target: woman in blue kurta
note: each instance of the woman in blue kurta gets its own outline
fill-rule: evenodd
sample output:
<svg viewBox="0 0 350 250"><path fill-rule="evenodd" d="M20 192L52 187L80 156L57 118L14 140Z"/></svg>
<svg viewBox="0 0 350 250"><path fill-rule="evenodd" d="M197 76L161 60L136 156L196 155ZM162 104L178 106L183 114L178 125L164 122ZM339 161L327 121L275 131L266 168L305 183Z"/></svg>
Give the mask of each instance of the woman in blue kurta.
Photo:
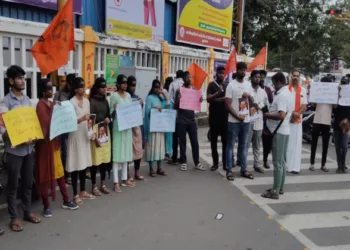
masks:
<svg viewBox="0 0 350 250"><path fill-rule="evenodd" d="M119 179L118 170L121 169L122 173L122 185L125 186L135 186L127 177L127 163L133 160L132 137L132 129L128 129L121 131L119 131L118 121L117 116L117 106L120 104L131 104L132 100L129 93L126 92L127 86L127 78L123 75L119 75L117 78L117 82L118 90L111 96L110 101L110 108L111 116L113 119L113 136L112 145L113 165L114 187L114 192L121 192L119 184Z"/></svg>
<svg viewBox="0 0 350 250"><path fill-rule="evenodd" d="M161 167L161 163L164 158L165 154L165 140L164 133L160 132L150 132L150 121L151 109L157 109L160 113L166 106L166 101L160 87L160 82L157 80L153 80L152 87L148 96L147 97L146 102L144 122L144 134L146 142L145 145L145 159L149 164L150 170L149 175L154 178L157 174L165 176L166 174ZM157 162L157 172L154 171L153 166L153 162Z"/></svg>

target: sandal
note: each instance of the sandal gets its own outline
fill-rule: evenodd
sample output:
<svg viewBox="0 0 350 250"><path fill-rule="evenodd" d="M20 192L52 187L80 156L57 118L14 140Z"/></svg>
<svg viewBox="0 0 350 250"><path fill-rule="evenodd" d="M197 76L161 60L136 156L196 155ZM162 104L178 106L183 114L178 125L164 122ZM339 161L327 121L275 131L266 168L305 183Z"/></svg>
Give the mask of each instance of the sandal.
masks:
<svg viewBox="0 0 350 250"><path fill-rule="evenodd" d="M160 169L157 170L157 175L166 176L167 176L166 172L164 170Z"/></svg>
<svg viewBox="0 0 350 250"><path fill-rule="evenodd" d="M261 195L261 197L265 198L278 200L279 199L279 195L275 194L271 192L267 191L267 192Z"/></svg>
<svg viewBox="0 0 350 250"><path fill-rule="evenodd" d="M136 180L143 181L144 179L144 177L143 176L139 174L135 174L134 179Z"/></svg>
<svg viewBox="0 0 350 250"><path fill-rule="evenodd" d="M322 166L321 169L321 170L325 172L329 172L329 170L326 166Z"/></svg>
<svg viewBox="0 0 350 250"><path fill-rule="evenodd" d="M135 183L134 183L129 180L125 180L127 181L122 181L122 186L125 187L135 187Z"/></svg>
<svg viewBox="0 0 350 250"><path fill-rule="evenodd" d="M205 171L206 170L204 166L200 163L198 163L195 167L196 170Z"/></svg>
<svg viewBox="0 0 350 250"><path fill-rule="evenodd" d="M79 205L77 206L82 206L83 204L82 198L81 200L79 196L80 195L75 195L77 196L74 196L73 200L75 204Z"/></svg>
<svg viewBox="0 0 350 250"><path fill-rule="evenodd" d="M182 164L180 168L181 171L187 171L187 164Z"/></svg>
<svg viewBox="0 0 350 250"><path fill-rule="evenodd" d="M114 186L114 192L119 193L123 192L122 191L120 188L119 184L117 183L115 183Z"/></svg>
<svg viewBox="0 0 350 250"><path fill-rule="evenodd" d="M66 184L71 185L72 185L72 181L71 177L67 177L69 178L66 178Z"/></svg>
<svg viewBox="0 0 350 250"><path fill-rule="evenodd" d="M234 181L234 176L232 171L227 171L226 173L226 177L228 181Z"/></svg>
<svg viewBox="0 0 350 250"><path fill-rule="evenodd" d="M245 173L241 173L241 176L245 178L253 180L254 178L254 176L247 171L243 172Z"/></svg>
<svg viewBox="0 0 350 250"><path fill-rule="evenodd" d="M100 189L101 192L105 194L110 194L110 190L108 189L106 185L102 185Z"/></svg>
<svg viewBox="0 0 350 250"><path fill-rule="evenodd" d="M10 229L14 232L19 232L23 231L23 227L21 225L19 220L15 219L16 220L12 220L10 224Z"/></svg>
<svg viewBox="0 0 350 250"><path fill-rule="evenodd" d="M84 200L84 199L91 200L96 199L96 196L93 195L88 193L89 192L84 191L80 193L79 197Z"/></svg>
<svg viewBox="0 0 350 250"><path fill-rule="evenodd" d="M216 171L218 169L218 165L215 165L211 167L210 170L212 171Z"/></svg>
<svg viewBox="0 0 350 250"><path fill-rule="evenodd" d="M284 194L284 190L282 189L280 189L279 194L282 195ZM272 192L272 189L268 189L265 191L269 192Z"/></svg>
<svg viewBox="0 0 350 250"><path fill-rule="evenodd" d="M92 194L95 196L101 196L102 195L100 191L98 189L96 185L92 190Z"/></svg>
<svg viewBox="0 0 350 250"><path fill-rule="evenodd" d="M25 216L24 215L23 220L34 224L39 224L41 222L40 218L34 215L34 214L30 214Z"/></svg>
<svg viewBox="0 0 350 250"><path fill-rule="evenodd" d="M149 176L152 177L156 177L157 176L156 172L152 169L150 169Z"/></svg>
<svg viewBox="0 0 350 250"><path fill-rule="evenodd" d="M0 229L0 236L3 236L5 232L3 229Z"/></svg>

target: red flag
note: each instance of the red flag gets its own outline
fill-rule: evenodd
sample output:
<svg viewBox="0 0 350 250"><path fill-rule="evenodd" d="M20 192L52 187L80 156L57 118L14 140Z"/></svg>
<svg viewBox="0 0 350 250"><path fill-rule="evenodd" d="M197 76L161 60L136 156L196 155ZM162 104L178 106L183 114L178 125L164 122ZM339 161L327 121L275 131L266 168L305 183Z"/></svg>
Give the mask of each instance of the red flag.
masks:
<svg viewBox="0 0 350 250"><path fill-rule="evenodd" d="M225 67L225 77L229 74L235 71L236 69L237 59L236 50L234 49L233 48L232 52L231 52L228 60Z"/></svg>
<svg viewBox="0 0 350 250"><path fill-rule="evenodd" d="M68 0L62 10L58 13L50 24L34 45L31 50L31 52L37 63L37 64L41 71L42 75L46 75L56 70L64 65L68 63L69 50L75 50L74 28L73 15L73 0Z"/></svg>
<svg viewBox="0 0 350 250"><path fill-rule="evenodd" d="M188 69L187 71L189 71L192 77L192 84L195 88L199 90L202 86L204 82L208 75L202 68L195 63L192 63Z"/></svg>
<svg viewBox="0 0 350 250"><path fill-rule="evenodd" d="M265 47L263 47L260 51L258 55L255 58L249 65L247 71L248 72L250 72L254 70L259 66L265 66L266 62L266 52L267 48Z"/></svg>

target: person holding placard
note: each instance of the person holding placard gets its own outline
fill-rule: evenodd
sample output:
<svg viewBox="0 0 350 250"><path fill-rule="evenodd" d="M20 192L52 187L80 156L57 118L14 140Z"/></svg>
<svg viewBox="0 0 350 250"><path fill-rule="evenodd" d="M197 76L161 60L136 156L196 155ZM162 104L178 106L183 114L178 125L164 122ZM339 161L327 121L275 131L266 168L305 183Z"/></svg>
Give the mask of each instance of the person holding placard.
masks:
<svg viewBox="0 0 350 250"><path fill-rule="evenodd" d="M193 110L189 110L181 109L180 106L181 93L179 88L176 93L174 107L177 111L176 129L176 133L179 138L180 146L180 162L182 171L187 171L187 165L186 146L187 148L186 139L187 132L188 133L190 140L192 151L192 155L195 166L195 169L205 171L205 167L200 163L199 158L199 150L198 135L197 126L195 120L195 113ZM187 70L184 74L183 82L184 80L183 88L192 89L194 88L191 84L191 75ZM200 98L199 102L202 102L202 96ZM174 161L174 154L173 159Z"/></svg>
<svg viewBox="0 0 350 250"><path fill-rule="evenodd" d="M140 166L143 155L143 145L142 141L143 141L141 126L137 127L132 128L132 141L133 149L134 171L134 179L137 180L144 180L144 178L140 173ZM128 88L127 86L127 91L130 95L132 99L133 102L139 102L143 107L143 100L139 96L135 94L136 86L136 78L133 76L129 76L127 80Z"/></svg>
<svg viewBox="0 0 350 250"><path fill-rule="evenodd" d="M51 194L53 202L56 197L56 181L58 185L63 198L62 208L66 209L75 210L79 208L75 203L70 200L65 182L63 165L62 164L60 150L60 137L57 137L50 141L50 128L54 105L49 99L53 97L53 90L51 81L48 79L41 79L39 85L39 101L36 110L44 136L44 139L40 139L36 144L36 184L38 185L44 207L43 214L45 218L52 217L52 213L49 202L49 191Z"/></svg>
<svg viewBox="0 0 350 250"><path fill-rule="evenodd" d="M331 124L333 105L329 104L317 103L316 106L315 114L313 122L312 134L311 151L310 160L310 164L309 171L316 171L314 166L315 162L316 151L318 143L318 138L321 133L322 139L322 153L321 170L325 172L329 172L329 170L326 166L327 156L329 144ZM321 82L331 83L332 81L331 77L326 76L321 79Z"/></svg>
<svg viewBox="0 0 350 250"><path fill-rule="evenodd" d="M166 147L166 152L165 156L166 160L167 160L171 161L171 157L173 153L173 134L175 133L169 132L167 133L165 133ZM168 98L168 100L167 104L168 104L170 109L174 108L173 107L173 104L170 99L169 91L170 85L173 81L173 79L172 77L168 77L165 81L163 88L163 90L164 96Z"/></svg>
<svg viewBox="0 0 350 250"><path fill-rule="evenodd" d="M347 169L346 164L346 158L348 149L349 137L349 132L350 110L350 106L346 106L338 105L334 112L334 131L335 147L337 158L337 162L338 166L337 173L346 173ZM340 87L344 85L348 85L350 81L349 77L346 76L341 79L341 83Z"/></svg>
<svg viewBox="0 0 350 250"><path fill-rule="evenodd" d="M291 116L290 125L290 138L288 142L287 161L287 171L295 174L299 174L301 166L302 148L302 114L306 111L307 99L307 90L300 85L300 73L297 69L292 72L292 77L291 82L288 87L293 96L293 103L294 111Z"/></svg>
<svg viewBox="0 0 350 250"><path fill-rule="evenodd" d="M150 132L150 121L151 109L156 109L160 112L162 112L162 109L166 107L166 100L161 90L160 84L159 80L153 80L152 87L146 100L145 114L144 119L144 128L145 142L145 159L149 164L149 174L151 177L155 177L158 175L166 176L166 172L162 170L161 164L165 157L165 140L164 133L160 132ZM157 171L154 171L153 164L155 161L157 164Z"/></svg>
<svg viewBox="0 0 350 250"><path fill-rule="evenodd" d="M130 94L126 92L127 88L127 79L125 75L118 75L117 80L117 91L111 96L110 101L110 108L111 116L113 120L113 137L112 146L113 166L114 188L114 192L120 193L121 191L119 183L119 168L122 172L121 180L122 178L122 186L134 187L136 185L128 179L127 167L128 162L133 161L132 135L132 128L121 131L119 129L117 114L117 106L120 104L131 104L132 100Z"/></svg>
<svg viewBox="0 0 350 250"><path fill-rule="evenodd" d="M76 77L73 82L71 97L70 101L74 108L76 113L78 126L78 130L74 132L69 133L67 148L67 171L71 174L74 199L74 202L79 205L83 205L83 199L95 199L96 197L86 191L85 183L86 171L87 167L92 165L90 144L90 140L88 136L88 121L90 118L90 104L88 100L84 97L85 91L85 83L83 78ZM80 183L80 193L78 194L77 184L78 180L78 176Z"/></svg>
<svg viewBox="0 0 350 250"><path fill-rule="evenodd" d="M103 145L103 149L101 144L104 144L108 142L108 137L104 136L101 140L102 135L109 135L108 125L110 122L110 112L108 100L106 98L106 93L107 89L106 80L101 77L96 79L94 84L91 89L90 96L90 113L96 115L95 119L95 123L98 124L102 123L107 125L107 126L101 126L97 125L98 129L102 131L98 131L98 136L95 136L95 141L91 145L91 151L93 163L90 169L92 185L92 194L96 196L101 196L101 192L105 194L109 194L110 192L105 183L106 176L106 172L111 159L109 153L109 159L104 159L104 162L94 162L98 154L103 154L106 150L111 151L110 144ZM99 170L100 174L101 183L99 189L96 184L96 180L97 170Z"/></svg>
<svg viewBox="0 0 350 250"><path fill-rule="evenodd" d="M6 157L6 162L8 174L7 186L5 195L7 196L8 211L10 218L10 227L12 231L17 232L23 231L23 228L18 218L17 205L16 197L19 180L21 176L21 200L24 213L23 220L36 224L40 223L40 218L31 213L31 201L33 178L34 157L33 152L33 145L35 142L35 138L29 139L27 143L23 143L13 148L5 126L1 116L0 131L4 141ZM7 68L6 75L9 83L10 91L0 102L0 111L1 115L16 108L25 107L33 107L29 98L21 92L25 89L25 71L20 67L16 65L13 65Z"/></svg>

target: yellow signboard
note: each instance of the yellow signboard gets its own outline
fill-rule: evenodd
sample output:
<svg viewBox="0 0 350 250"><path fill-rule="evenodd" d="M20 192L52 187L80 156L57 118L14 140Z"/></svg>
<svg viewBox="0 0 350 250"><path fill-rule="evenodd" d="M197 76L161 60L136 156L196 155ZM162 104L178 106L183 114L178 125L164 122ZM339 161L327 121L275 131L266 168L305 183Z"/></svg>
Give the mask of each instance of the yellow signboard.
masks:
<svg viewBox="0 0 350 250"><path fill-rule="evenodd" d="M12 146L16 146L26 142L30 140L39 139L43 139L43 135L41 126L34 108L30 107L20 107L22 108L17 108L10 111L4 114L3 113L3 118L7 132L9 136Z"/></svg>

